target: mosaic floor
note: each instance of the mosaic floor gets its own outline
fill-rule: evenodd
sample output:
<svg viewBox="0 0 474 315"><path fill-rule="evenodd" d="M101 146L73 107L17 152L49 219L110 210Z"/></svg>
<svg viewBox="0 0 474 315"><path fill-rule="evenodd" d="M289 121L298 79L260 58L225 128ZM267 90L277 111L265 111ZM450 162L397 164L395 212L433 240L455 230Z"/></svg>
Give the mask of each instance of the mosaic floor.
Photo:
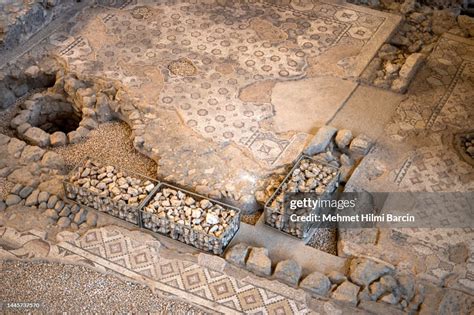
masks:
<svg viewBox="0 0 474 315"><path fill-rule="evenodd" d="M0 227L0 259L10 258L33 259L41 258L88 265L103 272L111 272L146 283L166 295L181 298L210 310L225 314L306 314L310 312L305 304L258 286L244 280L235 278L184 259L173 259L165 258L160 255L160 243L147 235L129 231L121 228L112 226L90 230L78 239L60 242L56 246L44 240L44 233L37 231L32 231L20 233L9 227Z"/></svg>
<svg viewBox="0 0 474 315"><path fill-rule="evenodd" d="M354 6L319 2L309 5L296 1L287 6L265 1L245 1L222 6L213 1L189 1L152 4L140 1L116 2L102 1L103 6L86 9L72 22L59 29L42 42L41 46L65 61L70 69L82 75L104 76L118 80L125 86L141 113L145 126L144 145L160 158L160 176L170 176L169 180L192 187L201 182L220 191L219 182L225 181L244 190L243 195L251 193L257 179L267 174L273 168L292 161L301 151L306 140L305 135L291 130L280 133L281 128L272 126L279 116L292 109L276 110L271 100L273 86L278 82L291 82L324 74L332 76L339 80L358 77L377 50L399 21L399 17ZM335 102L332 111L336 111L346 98L342 97ZM316 107L314 121L321 125L321 120ZM338 94L337 81L332 88ZM189 152L193 153L193 159L187 158Z"/></svg>

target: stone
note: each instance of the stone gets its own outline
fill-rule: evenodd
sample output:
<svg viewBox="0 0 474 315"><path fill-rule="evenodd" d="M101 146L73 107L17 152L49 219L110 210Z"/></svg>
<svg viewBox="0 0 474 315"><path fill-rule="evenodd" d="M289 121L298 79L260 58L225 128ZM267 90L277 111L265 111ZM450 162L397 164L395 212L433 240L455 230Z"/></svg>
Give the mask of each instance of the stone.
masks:
<svg viewBox="0 0 474 315"><path fill-rule="evenodd" d="M50 194L50 193L45 191L41 191L38 196L38 203L40 203L47 202L49 198Z"/></svg>
<svg viewBox="0 0 474 315"><path fill-rule="evenodd" d="M86 221L87 213L87 211L83 208L81 208L79 212L75 214L73 222L79 225Z"/></svg>
<svg viewBox="0 0 474 315"><path fill-rule="evenodd" d="M213 225L219 223L219 217L215 214L211 213L207 213L206 216L206 223L211 224L209 225Z"/></svg>
<svg viewBox="0 0 474 315"><path fill-rule="evenodd" d="M71 222L71 220L67 217L60 217L57 223L58 226L62 228L65 228L69 226Z"/></svg>
<svg viewBox="0 0 474 315"><path fill-rule="evenodd" d="M331 287L331 283L328 277L325 275L317 271L310 274L303 279L300 284L300 287L309 291L312 293L322 296L326 296L328 293Z"/></svg>
<svg viewBox="0 0 474 315"><path fill-rule="evenodd" d="M7 206L6 205L4 201L2 200L0 200L0 212L5 210Z"/></svg>
<svg viewBox="0 0 474 315"><path fill-rule="evenodd" d="M335 142L339 149L343 150L347 148L351 141L353 136L351 131L346 129L342 129L338 131L335 138Z"/></svg>
<svg viewBox="0 0 474 315"><path fill-rule="evenodd" d="M411 301L415 294L415 285L414 276L412 275L400 275L397 277L401 295L405 300L410 301Z"/></svg>
<svg viewBox="0 0 474 315"><path fill-rule="evenodd" d="M337 130L336 128L329 126L325 125L318 130L316 134L312 139L307 147L304 152L309 155L314 155L325 151L327 147L331 141L333 136L336 134Z"/></svg>
<svg viewBox="0 0 474 315"><path fill-rule="evenodd" d="M23 135L28 129L32 127L28 122L24 122L26 123L23 123L17 127L17 131L19 135Z"/></svg>
<svg viewBox="0 0 474 315"><path fill-rule="evenodd" d="M95 227L97 223L98 216L95 212L91 211L88 211L86 217L86 221L87 225L91 227Z"/></svg>
<svg viewBox="0 0 474 315"><path fill-rule="evenodd" d="M72 131L67 134L67 136L69 143L73 144L78 143L84 139L87 135L88 132L84 132L84 130L89 130L83 127L80 127L83 132L81 132L78 130Z"/></svg>
<svg viewBox="0 0 474 315"><path fill-rule="evenodd" d="M24 187L24 185L16 183L10 191L11 194L16 194L17 196Z"/></svg>
<svg viewBox="0 0 474 315"><path fill-rule="evenodd" d="M55 147L59 146L63 146L67 144L67 137L65 133L63 132L57 131L50 135L50 142L51 146Z"/></svg>
<svg viewBox="0 0 474 315"><path fill-rule="evenodd" d="M20 196L12 194L8 194L5 200L5 204L8 206L10 206L18 204L22 200Z"/></svg>
<svg viewBox="0 0 474 315"><path fill-rule="evenodd" d="M0 107L1 109L5 109L15 103L16 99L14 93L3 84L0 84Z"/></svg>
<svg viewBox="0 0 474 315"><path fill-rule="evenodd" d="M421 66L422 66L426 58L424 54L420 53L413 53L408 57L399 72L399 78L394 81L392 85L392 89L397 92L402 93L406 92L408 86Z"/></svg>
<svg viewBox="0 0 474 315"><path fill-rule="evenodd" d="M22 153L20 158L22 162L35 162L40 161L44 154L45 154L45 150L37 146L33 146L27 145L24 149Z"/></svg>
<svg viewBox="0 0 474 315"><path fill-rule="evenodd" d="M251 247L249 255L246 263L246 267L251 271L259 275L269 276L271 273L271 261L268 255L268 250L265 248L261 248Z"/></svg>
<svg viewBox="0 0 474 315"><path fill-rule="evenodd" d="M36 206L38 203L38 196L40 191L36 189L30 194L26 200L25 205L26 206Z"/></svg>
<svg viewBox="0 0 474 315"><path fill-rule="evenodd" d="M7 145L10 140L10 137L0 133L0 145Z"/></svg>
<svg viewBox="0 0 474 315"><path fill-rule="evenodd" d="M22 150L25 148L26 144L25 142L15 138L11 138L7 146L7 152L17 158L21 156Z"/></svg>
<svg viewBox="0 0 474 315"><path fill-rule="evenodd" d="M456 12L453 10L449 9L445 9L443 10L435 10L433 11L432 20L432 29L433 33L437 35L441 35L446 32L450 30L452 27L456 25Z"/></svg>
<svg viewBox="0 0 474 315"><path fill-rule="evenodd" d="M226 260L220 257L215 255L211 255L203 253L198 254L198 264L206 268L214 270L220 272L224 272L224 270L227 265L227 264Z"/></svg>
<svg viewBox="0 0 474 315"><path fill-rule="evenodd" d="M301 266L293 260L283 260L277 264L274 272L274 276L278 279L288 284L296 286L298 283L301 276L302 270Z"/></svg>
<svg viewBox="0 0 474 315"><path fill-rule="evenodd" d="M23 167L15 170L7 177L10 182L19 183L25 186L29 186L36 187L38 184L38 179L33 176L29 171L27 167Z"/></svg>
<svg viewBox="0 0 474 315"><path fill-rule="evenodd" d="M467 15L459 15L457 19L458 24L462 30L463 29L466 33L468 33L470 37L474 37L474 18Z"/></svg>
<svg viewBox="0 0 474 315"><path fill-rule="evenodd" d="M58 154L54 152L50 151L49 151L44 154L44 155L41 161L41 164L45 167L52 169L63 169L65 164L63 158Z"/></svg>
<svg viewBox="0 0 474 315"><path fill-rule="evenodd" d="M384 275L392 273L392 269L387 266L373 261L368 259L354 259L351 264L350 269L350 277L351 281L359 285L363 286L367 286Z"/></svg>
<svg viewBox="0 0 474 315"><path fill-rule="evenodd" d="M238 243L230 248L230 249L226 251L225 255L225 259L231 262L232 263L243 266L245 265L246 259L248 255L249 249L249 245L248 245L244 243Z"/></svg>
<svg viewBox="0 0 474 315"><path fill-rule="evenodd" d="M80 122L80 126L82 126L90 130L92 130L98 128L98 124L94 119L90 118L85 118Z"/></svg>
<svg viewBox="0 0 474 315"><path fill-rule="evenodd" d="M53 209L47 209L43 214L47 217L54 220L57 220L59 217L55 210Z"/></svg>
<svg viewBox="0 0 474 315"><path fill-rule="evenodd" d="M360 134L351 141L349 148L350 153L352 154L361 155L366 155L369 151L372 146L372 139L365 135L361 134Z"/></svg>
<svg viewBox="0 0 474 315"><path fill-rule="evenodd" d="M338 286L332 294L332 298L354 305L354 306L357 305L358 299L358 295L360 288L360 287L349 281L345 281L345 282Z"/></svg>
<svg viewBox="0 0 474 315"><path fill-rule="evenodd" d="M389 291L391 291L395 289L398 285L397 282L393 276L389 275L385 275L380 278L380 282L383 287Z"/></svg>
<svg viewBox="0 0 474 315"><path fill-rule="evenodd" d="M55 195L51 195L48 200L47 204L48 208L53 208L57 202L58 201L58 197Z"/></svg>
<svg viewBox="0 0 474 315"><path fill-rule="evenodd" d="M35 78L39 75L40 71L40 68L38 66L34 65L32 66L31 66L26 69L25 69L24 73L27 77L31 78Z"/></svg>
<svg viewBox="0 0 474 315"><path fill-rule="evenodd" d="M334 284L340 284L347 280L347 277L343 274L337 271L331 271L328 275L329 280Z"/></svg>
<svg viewBox="0 0 474 315"><path fill-rule="evenodd" d="M70 215L71 213L71 208L68 206L64 207L59 213L59 216L62 217L66 217Z"/></svg>
<svg viewBox="0 0 474 315"><path fill-rule="evenodd" d="M27 187L23 187L19 193L19 196L24 199L26 198L33 192L34 188L33 187L25 186Z"/></svg>
<svg viewBox="0 0 474 315"><path fill-rule="evenodd" d="M401 4L400 8L400 12L403 14L408 14L414 11L416 7L416 0L406 0Z"/></svg>
<svg viewBox="0 0 474 315"><path fill-rule="evenodd" d="M31 127L23 135L26 141L34 145L41 146L39 147L44 147L49 146L50 142L50 135L41 129L36 127Z"/></svg>

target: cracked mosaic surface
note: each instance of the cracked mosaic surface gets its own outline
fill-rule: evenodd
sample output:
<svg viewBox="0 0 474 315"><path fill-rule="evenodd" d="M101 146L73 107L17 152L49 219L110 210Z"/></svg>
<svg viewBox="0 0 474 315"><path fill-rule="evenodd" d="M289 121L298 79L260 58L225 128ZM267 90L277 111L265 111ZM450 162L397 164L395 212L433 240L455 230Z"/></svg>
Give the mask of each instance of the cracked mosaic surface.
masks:
<svg viewBox="0 0 474 315"><path fill-rule="evenodd" d="M161 4L145 5L134 2L111 2L103 4L120 9L101 13L72 36L57 34L50 37L50 43L60 46L59 53L75 71L94 75L100 72L107 76L122 81L149 105L176 111L185 125L206 139L222 144L232 142L253 153L254 158L270 165L275 163L291 142L291 137L278 135L272 130L266 130L260 125L275 114L271 103L242 101L239 97L241 89L253 83L269 80L295 80L305 77L309 59L314 58L339 44L350 44L360 48L367 44L387 18L352 8L321 3L301 7L297 1L289 7L263 1L245 1L222 6L210 1L172 1ZM264 141L256 146L255 138ZM154 89L151 93L142 91ZM181 70L175 71L180 64Z"/></svg>

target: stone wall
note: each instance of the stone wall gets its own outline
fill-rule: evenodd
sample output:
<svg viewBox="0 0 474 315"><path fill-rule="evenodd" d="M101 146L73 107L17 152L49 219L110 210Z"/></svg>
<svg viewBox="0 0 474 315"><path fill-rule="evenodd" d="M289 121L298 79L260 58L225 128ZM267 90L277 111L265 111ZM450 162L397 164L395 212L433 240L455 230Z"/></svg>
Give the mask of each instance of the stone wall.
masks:
<svg viewBox="0 0 474 315"><path fill-rule="evenodd" d="M7 50L12 49L25 41L54 19L58 15L66 9L72 6L77 1L73 0L53 0L31 1L25 1L5 0L0 3L0 52Z"/></svg>

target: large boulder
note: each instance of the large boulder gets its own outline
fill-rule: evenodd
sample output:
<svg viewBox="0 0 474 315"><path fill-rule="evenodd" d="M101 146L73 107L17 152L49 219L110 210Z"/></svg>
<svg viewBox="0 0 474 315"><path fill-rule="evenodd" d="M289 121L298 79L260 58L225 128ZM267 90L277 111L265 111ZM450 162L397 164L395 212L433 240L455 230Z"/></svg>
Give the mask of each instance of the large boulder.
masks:
<svg viewBox="0 0 474 315"><path fill-rule="evenodd" d="M327 147L331 141L333 136L336 134L337 130L336 128L329 126L324 126L320 128L319 129L316 134L312 139L307 147L304 152L309 155L314 155L325 151Z"/></svg>
<svg viewBox="0 0 474 315"><path fill-rule="evenodd" d="M331 287L331 283L328 277L323 274L319 272L313 272L303 279L300 284L300 287L309 291L312 293L323 296L326 296L329 291Z"/></svg>
<svg viewBox="0 0 474 315"><path fill-rule="evenodd" d="M302 269L300 265L293 260L285 260L279 262L276 266L274 276L278 279L291 285L297 285L300 277L301 277Z"/></svg>
<svg viewBox="0 0 474 315"><path fill-rule="evenodd" d="M268 250L265 248L258 248L252 247L250 251L249 257L248 257L246 265L249 270L259 275L263 275L268 276L271 274L271 261L268 256Z"/></svg>

